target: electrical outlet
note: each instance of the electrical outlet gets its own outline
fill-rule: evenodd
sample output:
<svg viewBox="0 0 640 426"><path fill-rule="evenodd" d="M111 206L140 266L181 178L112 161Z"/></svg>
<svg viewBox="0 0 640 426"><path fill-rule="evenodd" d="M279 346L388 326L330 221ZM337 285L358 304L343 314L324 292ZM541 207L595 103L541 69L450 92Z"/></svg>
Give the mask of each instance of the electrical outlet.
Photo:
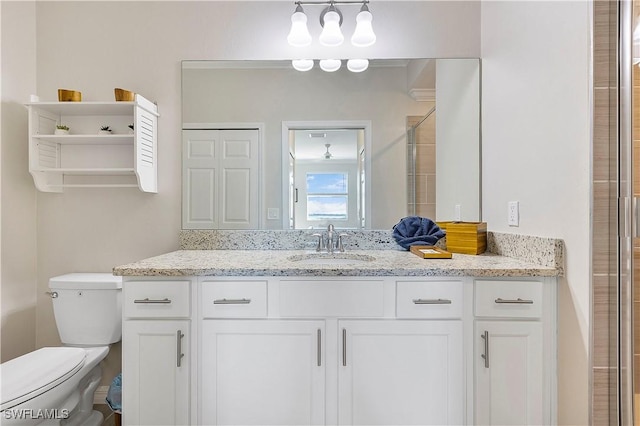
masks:
<svg viewBox="0 0 640 426"><path fill-rule="evenodd" d="M509 202L508 203L508 225L516 227L519 226L519 202L517 201L511 201Z"/></svg>
<svg viewBox="0 0 640 426"><path fill-rule="evenodd" d="M268 208L267 214L267 218L270 220L275 220L279 219L280 215L279 214L279 208Z"/></svg>
<svg viewBox="0 0 640 426"><path fill-rule="evenodd" d="M458 222L461 221L461 206L460 204L456 204L454 207L454 221Z"/></svg>

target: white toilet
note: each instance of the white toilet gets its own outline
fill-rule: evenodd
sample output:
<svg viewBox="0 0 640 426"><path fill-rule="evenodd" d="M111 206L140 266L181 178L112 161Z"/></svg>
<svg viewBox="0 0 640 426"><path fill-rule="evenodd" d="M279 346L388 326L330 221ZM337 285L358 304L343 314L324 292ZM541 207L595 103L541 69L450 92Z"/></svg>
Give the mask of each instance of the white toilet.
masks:
<svg viewBox="0 0 640 426"><path fill-rule="evenodd" d="M57 327L64 347L46 347L0 364L1 393L0 424L5 425L61 424L68 425L101 425L104 416L93 408L94 393L102 378L100 363L110 351L108 345L120 341L122 329L121 309L122 278L106 273L72 273L49 279L49 285Z"/></svg>

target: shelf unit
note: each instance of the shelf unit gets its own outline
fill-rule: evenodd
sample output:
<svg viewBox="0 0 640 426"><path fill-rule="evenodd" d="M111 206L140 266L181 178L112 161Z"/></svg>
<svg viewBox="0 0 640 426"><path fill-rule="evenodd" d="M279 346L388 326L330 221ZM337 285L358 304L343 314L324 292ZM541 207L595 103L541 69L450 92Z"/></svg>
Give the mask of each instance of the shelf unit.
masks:
<svg viewBox="0 0 640 426"><path fill-rule="evenodd" d="M29 169L37 189L44 192L62 192L64 188L138 187L143 192L157 193L157 122L159 116L156 105L140 95L136 95L134 102L35 102L27 104L29 111ZM70 135L54 135L57 124L70 126ZM101 126L110 126L115 133L109 135L97 134ZM129 134L129 124L134 124L134 134Z"/></svg>

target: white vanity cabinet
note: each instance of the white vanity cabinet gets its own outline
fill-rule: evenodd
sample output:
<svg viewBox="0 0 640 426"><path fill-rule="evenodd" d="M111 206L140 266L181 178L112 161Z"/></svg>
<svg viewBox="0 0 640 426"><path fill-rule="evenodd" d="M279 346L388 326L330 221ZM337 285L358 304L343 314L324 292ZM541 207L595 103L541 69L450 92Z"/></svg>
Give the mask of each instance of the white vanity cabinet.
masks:
<svg viewBox="0 0 640 426"><path fill-rule="evenodd" d="M338 399L339 425L388 425L392 424L411 425L457 425L464 424L464 413L465 401L463 375L464 374L462 321L412 320L347 320L338 322L342 337L340 345L341 352L338 370L339 394Z"/></svg>
<svg viewBox="0 0 640 426"><path fill-rule="evenodd" d="M171 281L131 281L126 284L123 295L123 314L122 361L123 383L122 392L123 422L127 425L190 425L191 363L192 337L191 320L191 280L173 280Z"/></svg>
<svg viewBox="0 0 640 426"><path fill-rule="evenodd" d="M555 335L555 298L552 294L556 286L541 279L533 280L478 280L474 282L475 336L475 425L538 425L555 423L555 354L556 350Z"/></svg>
<svg viewBox="0 0 640 426"><path fill-rule="evenodd" d="M144 192L157 193L157 124L159 115L155 104L137 94L134 102L36 102L28 104L29 112L29 169L37 189L44 192L62 192L64 188L81 187L135 187ZM70 127L69 134L63 135L55 134L57 124ZM109 126L113 133L99 134L102 126ZM130 130L129 125L134 125L134 131Z"/></svg>
<svg viewBox="0 0 640 426"><path fill-rule="evenodd" d="M254 320L235 319L231 320L203 320L202 331L200 377L201 425L324 425L325 380L324 347L324 320Z"/></svg>
<svg viewBox="0 0 640 426"><path fill-rule="evenodd" d="M181 280L131 278L124 281L123 406L125 424L195 424L294 425L483 424L555 424L556 278L393 277L389 276L312 277L308 276L241 277L203 276ZM174 333L185 329L181 349ZM175 364L178 351L185 353L181 367ZM170 299L172 304L146 302Z"/></svg>

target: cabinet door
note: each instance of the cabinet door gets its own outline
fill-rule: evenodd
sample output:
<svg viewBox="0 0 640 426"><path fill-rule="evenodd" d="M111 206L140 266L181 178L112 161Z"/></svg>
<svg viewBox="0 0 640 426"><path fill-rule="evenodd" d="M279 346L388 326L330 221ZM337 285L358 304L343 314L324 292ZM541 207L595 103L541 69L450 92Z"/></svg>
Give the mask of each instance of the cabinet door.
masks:
<svg viewBox="0 0 640 426"><path fill-rule="evenodd" d="M463 332L461 321L418 321L353 320L339 322L340 346L339 379L339 424L379 425L398 424L441 425L452 424L459 425L464 423L465 397L464 393Z"/></svg>
<svg viewBox="0 0 640 426"><path fill-rule="evenodd" d="M190 365L189 360L190 324L188 320L169 321L165 320L131 320L124 322L122 343L123 353L123 422L127 425L186 425L190 423L189 409L190 397Z"/></svg>
<svg viewBox="0 0 640 426"><path fill-rule="evenodd" d="M325 361L324 348L324 321L250 320L204 320L202 328L202 343L200 385L200 424L287 425L324 424Z"/></svg>
<svg viewBox="0 0 640 426"><path fill-rule="evenodd" d="M544 414L543 393L544 385L542 323L530 321L477 321L475 327L475 340L476 344L475 355L475 424L484 425L534 425L549 424L550 418Z"/></svg>

